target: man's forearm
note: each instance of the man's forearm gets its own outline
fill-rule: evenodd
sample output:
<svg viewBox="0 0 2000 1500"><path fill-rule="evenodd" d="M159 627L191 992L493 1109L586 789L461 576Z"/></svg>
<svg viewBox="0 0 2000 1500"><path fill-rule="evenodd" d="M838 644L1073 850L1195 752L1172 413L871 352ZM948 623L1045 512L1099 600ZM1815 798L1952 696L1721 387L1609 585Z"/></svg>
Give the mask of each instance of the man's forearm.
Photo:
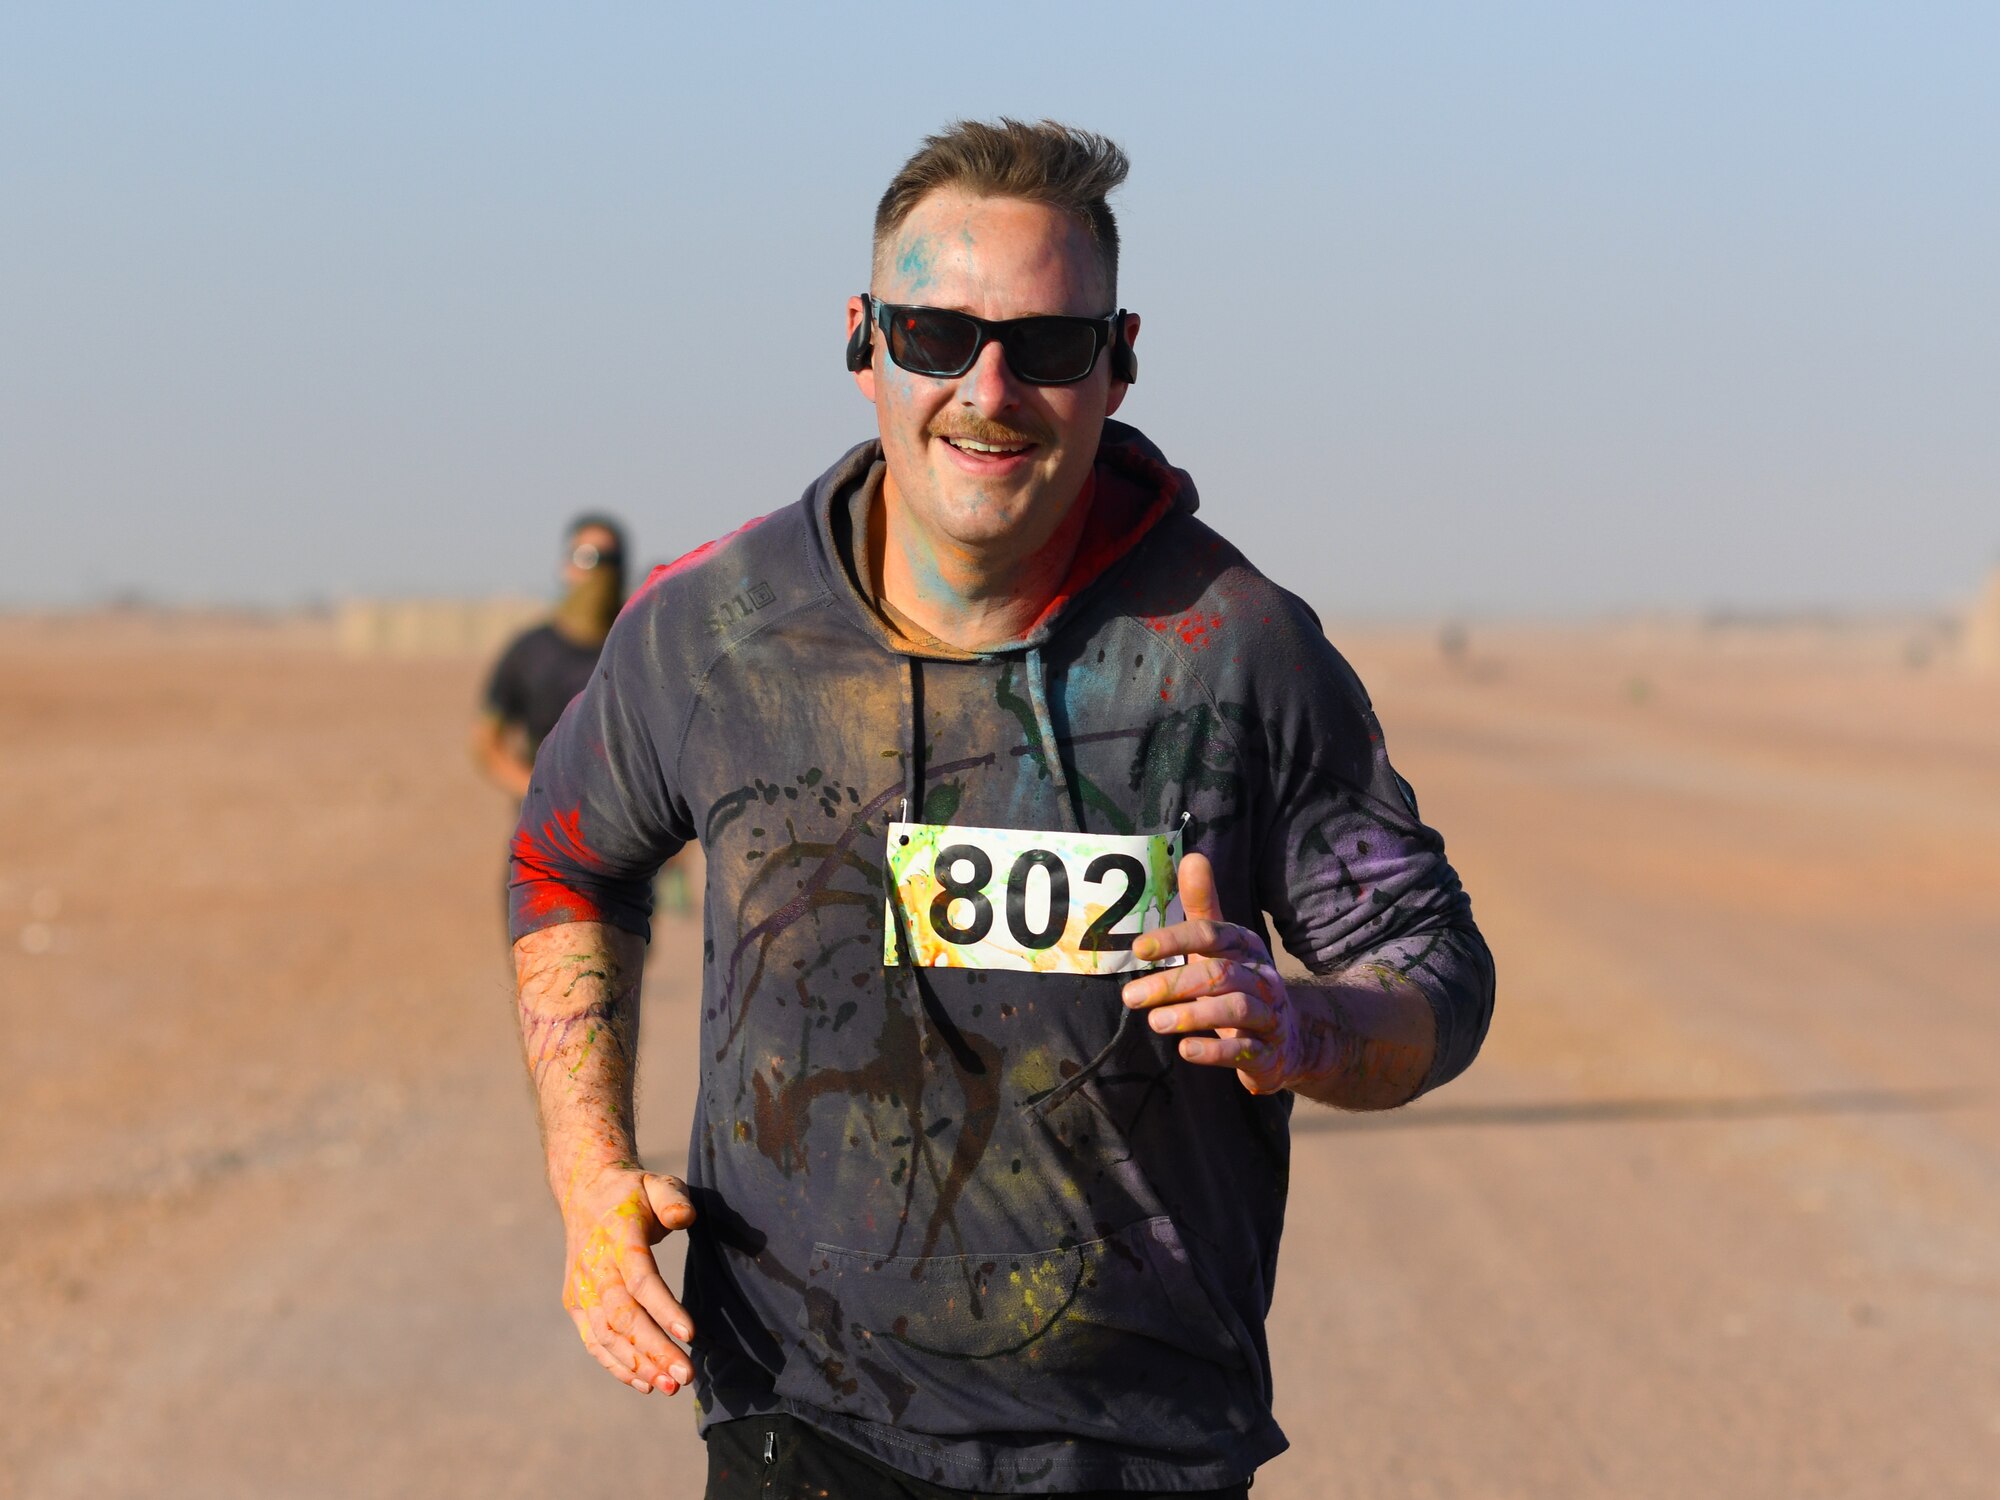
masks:
<svg viewBox="0 0 2000 1500"><path fill-rule="evenodd" d="M1286 1082L1293 1091L1319 1102L1351 1110L1387 1109L1407 1102L1419 1092L1432 1064L1436 1043L1436 1017L1428 997L1410 978L1385 966L1363 965L1338 976L1286 980L1300 1030L1302 1065Z"/></svg>
<svg viewBox="0 0 2000 1500"><path fill-rule="evenodd" d="M551 1187L564 1206L578 1177L606 1167L636 1167L632 1103L645 943L639 937L601 923L568 923L533 932L515 944L518 1013L527 1063L535 1094Z"/></svg>

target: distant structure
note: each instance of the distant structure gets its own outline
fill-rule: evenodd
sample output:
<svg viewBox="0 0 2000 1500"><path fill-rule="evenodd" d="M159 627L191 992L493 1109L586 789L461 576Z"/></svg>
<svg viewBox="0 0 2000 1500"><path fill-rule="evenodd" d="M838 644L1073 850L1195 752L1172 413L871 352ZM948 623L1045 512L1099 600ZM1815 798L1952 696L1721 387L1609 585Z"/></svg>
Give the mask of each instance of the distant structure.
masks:
<svg viewBox="0 0 2000 1500"><path fill-rule="evenodd" d="M2000 673L2000 566L1996 566L1989 577L1983 593L1973 606L1966 619L1963 640L1964 658L1973 671L1985 673Z"/></svg>
<svg viewBox="0 0 2000 1500"><path fill-rule="evenodd" d="M414 599L395 600L351 599L341 602L336 613L336 634L341 651L349 656L486 656L494 652L520 630L548 613L545 600L499 598L483 600Z"/></svg>

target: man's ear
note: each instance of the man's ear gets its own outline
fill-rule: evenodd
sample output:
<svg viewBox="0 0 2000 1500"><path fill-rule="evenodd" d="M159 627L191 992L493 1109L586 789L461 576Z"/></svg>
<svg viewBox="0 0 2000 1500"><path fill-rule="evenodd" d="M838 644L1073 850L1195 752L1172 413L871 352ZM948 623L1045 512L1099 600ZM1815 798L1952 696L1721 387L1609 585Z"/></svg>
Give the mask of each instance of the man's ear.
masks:
<svg viewBox="0 0 2000 1500"><path fill-rule="evenodd" d="M872 354L873 342L867 299L860 295L848 298L846 327L848 346L848 367L853 374L858 389L871 404L876 401L876 381ZM865 361L857 366L857 350Z"/></svg>
<svg viewBox="0 0 2000 1500"><path fill-rule="evenodd" d="M1135 313L1123 312L1123 340L1122 357L1112 363L1112 379L1108 391L1106 415L1116 414L1137 374L1136 354L1131 350L1140 326L1140 316Z"/></svg>

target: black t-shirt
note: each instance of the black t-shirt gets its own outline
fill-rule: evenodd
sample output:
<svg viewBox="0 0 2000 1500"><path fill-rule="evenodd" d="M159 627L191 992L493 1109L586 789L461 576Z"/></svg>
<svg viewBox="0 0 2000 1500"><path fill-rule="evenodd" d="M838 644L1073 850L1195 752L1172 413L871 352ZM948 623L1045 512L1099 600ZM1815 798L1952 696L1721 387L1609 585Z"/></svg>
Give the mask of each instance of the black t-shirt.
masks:
<svg viewBox="0 0 2000 1500"><path fill-rule="evenodd" d="M598 660L601 647L581 645L567 639L546 623L522 634L509 646L496 665L485 696L488 709L506 723L521 725L527 736L529 753L532 758L571 700L586 686Z"/></svg>

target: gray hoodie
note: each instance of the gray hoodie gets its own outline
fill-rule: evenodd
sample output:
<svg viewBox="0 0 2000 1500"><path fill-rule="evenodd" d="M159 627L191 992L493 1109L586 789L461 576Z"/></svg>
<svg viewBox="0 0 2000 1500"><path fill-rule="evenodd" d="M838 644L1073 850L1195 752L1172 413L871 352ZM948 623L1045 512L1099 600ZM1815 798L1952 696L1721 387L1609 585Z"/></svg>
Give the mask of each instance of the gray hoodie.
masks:
<svg viewBox="0 0 2000 1500"><path fill-rule="evenodd" d="M580 919L648 932L650 875L682 844L699 838L708 858L699 1091L686 1172L699 1217L690 1233L684 1297L700 1333L694 1349L701 1423L785 1410L915 1476L976 1490L1203 1489L1238 1482L1286 1445L1273 1417L1264 1322L1272 1301L1288 1176L1290 1096L1252 1097L1230 1070L1190 1065L1119 1001L1122 976L909 966L884 956L889 822L1107 835L1183 832L1213 862L1224 915L1262 933L1267 915L1292 953L1322 974L1369 962L1409 974L1433 1001L1439 1046L1426 1088L1455 1077L1481 1046L1492 1008L1493 966L1440 840L1388 760L1367 695L1308 610L1197 518L1194 484L1133 428L1107 422L1071 579L1026 637L980 654L915 647L876 612L855 538L880 487L880 446L857 446L791 505L654 572L614 626L595 677L542 748L513 848L513 934Z"/></svg>

